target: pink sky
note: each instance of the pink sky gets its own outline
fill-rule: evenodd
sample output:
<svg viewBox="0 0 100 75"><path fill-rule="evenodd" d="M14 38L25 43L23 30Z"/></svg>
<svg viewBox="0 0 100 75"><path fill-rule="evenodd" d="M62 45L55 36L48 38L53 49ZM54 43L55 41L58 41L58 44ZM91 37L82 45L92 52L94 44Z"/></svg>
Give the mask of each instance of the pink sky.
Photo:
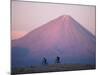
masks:
<svg viewBox="0 0 100 75"><path fill-rule="evenodd" d="M63 15L69 15L75 19L77 21L83 26L87 29L94 35L95 35L95 6L91 6L75 5L60 4L56 4L40 3L28 2L12 1L12 39L16 39L21 37L24 36L24 35L32 30L35 30L33 29L37 28L51 20L55 19L55 18L60 16Z"/></svg>

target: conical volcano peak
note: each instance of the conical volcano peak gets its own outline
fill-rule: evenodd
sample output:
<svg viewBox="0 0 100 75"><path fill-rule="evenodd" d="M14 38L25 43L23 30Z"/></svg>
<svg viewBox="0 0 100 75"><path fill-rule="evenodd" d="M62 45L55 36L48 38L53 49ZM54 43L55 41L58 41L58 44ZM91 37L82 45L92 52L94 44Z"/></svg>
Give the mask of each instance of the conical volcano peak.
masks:
<svg viewBox="0 0 100 75"><path fill-rule="evenodd" d="M59 17L66 18L70 18L72 16L67 15L63 15Z"/></svg>
<svg viewBox="0 0 100 75"><path fill-rule="evenodd" d="M62 15L55 20L57 20L61 21L61 23L65 24L71 22L73 22L73 18L71 16L67 15Z"/></svg>
<svg viewBox="0 0 100 75"><path fill-rule="evenodd" d="M71 19L71 16L67 15L63 15L58 18L60 18L65 20L66 18L66 20Z"/></svg>

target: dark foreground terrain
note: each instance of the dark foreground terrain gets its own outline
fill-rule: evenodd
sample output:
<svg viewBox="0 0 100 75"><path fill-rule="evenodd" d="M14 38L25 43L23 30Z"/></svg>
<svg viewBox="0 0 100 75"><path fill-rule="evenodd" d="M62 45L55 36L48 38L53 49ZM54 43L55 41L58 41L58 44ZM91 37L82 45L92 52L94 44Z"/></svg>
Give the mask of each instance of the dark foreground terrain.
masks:
<svg viewBox="0 0 100 75"><path fill-rule="evenodd" d="M73 64L67 65L69 64L55 64L51 65L45 65L39 66L37 67L33 66L26 68L20 68L12 69L12 75L19 74L32 73L37 73L50 72L64 71L69 71L80 70L84 70L95 69L96 68L95 65L85 65Z"/></svg>

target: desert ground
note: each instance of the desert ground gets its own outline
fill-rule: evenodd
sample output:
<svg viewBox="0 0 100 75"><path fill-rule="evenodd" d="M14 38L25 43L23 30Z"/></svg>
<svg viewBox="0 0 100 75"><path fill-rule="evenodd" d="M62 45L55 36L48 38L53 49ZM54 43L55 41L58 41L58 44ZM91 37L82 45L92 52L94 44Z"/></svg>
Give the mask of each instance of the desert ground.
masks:
<svg viewBox="0 0 100 75"><path fill-rule="evenodd" d="M35 67L37 66L31 66L26 68L22 67L24 68L17 68L12 70L12 75L19 74L33 73L37 73L50 72L64 71L69 71L80 70L84 70L95 69L96 68L95 65L90 65L86 64L88 65L78 64L52 64L50 65L43 65L39 66Z"/></svg>

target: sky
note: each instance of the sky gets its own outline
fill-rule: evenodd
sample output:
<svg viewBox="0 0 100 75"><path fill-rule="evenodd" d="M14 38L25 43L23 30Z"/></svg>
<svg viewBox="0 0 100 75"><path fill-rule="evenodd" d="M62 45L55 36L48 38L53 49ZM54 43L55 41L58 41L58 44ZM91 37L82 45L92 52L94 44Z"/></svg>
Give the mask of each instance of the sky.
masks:
<svg viewBox="0 0 100 75"><path fill-rule="evenodd" d="M11 13L12 17L11 16L12 20L12 23L11 21L12 27L11 26L12 30L12 39L17 39L22 37L28 33L29 32L37 28L50 21L51 20L52 20L62 15L69 15L82 25L84 27L88 30L94 35L96 35L95 32L95 14L96 14L95 10L95 6L91 6L79 5L61 4L47 3L40 3L32 2L22 1L24 2L20 1L12 1L12 9Z"/></svg>

